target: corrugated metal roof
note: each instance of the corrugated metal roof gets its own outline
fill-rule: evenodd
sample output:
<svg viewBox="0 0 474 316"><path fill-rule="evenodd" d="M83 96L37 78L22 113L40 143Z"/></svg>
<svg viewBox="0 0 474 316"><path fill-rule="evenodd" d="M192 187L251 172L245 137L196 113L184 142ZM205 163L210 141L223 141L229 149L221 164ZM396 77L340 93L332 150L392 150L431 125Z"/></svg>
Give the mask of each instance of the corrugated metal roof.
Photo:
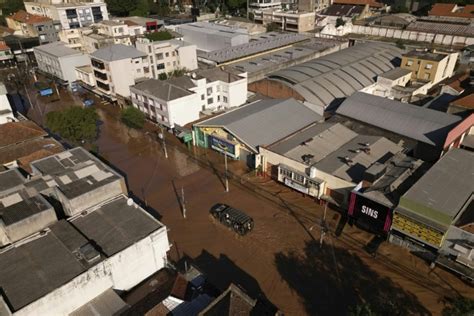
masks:
<svg viewBox="0 0 474 316"><path fill-rule="evenodd" d="M453 220L459 212L464 207L474 191L474 153L472 152L460 149L453 149L447 153L412 186L403 197L403 199L409 200L430 208L447 215ZM417 209L411 209L410 211L417 213Z"/></svg>
<svg viewBox="0 0 474 316"><path fill-rule="evenodd" d="M203 127L212 126L225 128L229 132L256 151L258 145L269 145L317 121L323 120L321 116L301 103L293 99L282 100L274 99L260 101L246 105L194 125Z"/></svg>
<svg viewBox="0 0 474 316"><path fill-rule="evenodd" d="M308 102L325 108L336 100L344 98L361 89L375 82L377 76L394 68L401 56L401 50L391 44L370 42L356 45L352 47L307 62L299 65L290 67L273 73L268 76L269 79L278 80L290 86L302 95Z"/></svg>
<svg viewBox="0 0 474 316"><path fill-rule="evenodd" d="M360 92L357 92L345 100L336 111L339 114L356 120L374 126L435 146L439 147L443 145L447 134L461 119L460 117L426 108L400 102Z"/></svg>

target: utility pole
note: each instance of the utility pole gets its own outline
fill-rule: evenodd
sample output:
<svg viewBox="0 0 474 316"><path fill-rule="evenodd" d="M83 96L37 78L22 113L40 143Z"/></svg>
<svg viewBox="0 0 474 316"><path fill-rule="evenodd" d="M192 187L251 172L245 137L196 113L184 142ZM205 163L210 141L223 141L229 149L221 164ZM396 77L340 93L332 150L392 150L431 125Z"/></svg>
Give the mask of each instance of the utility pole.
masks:
<svg viewBox="0 0 474 316"><path fill-rule="evenodd" d="M225 192L229 192L228 176L227 159L227 152L224 152L225 168Z"/></svg>
<svg viewBox="0 0 474 316"><path fill-rule="evenodd" d="M183 185L181 189L182 199L182 206L183 216L185 220L186 218L186 210L185 201L184 194L184 190Z"/></svg>
<svg viewBox="0 0 474 316"><path fill-rule="evenodd" d="M162 140L163 146L165 157L167 159L168 159L168 155L166 145L165 136L164 131L162 126L160 124L161 133L158 135L161 140Z"/></svg>
<svg viewBox="0 0 474 316"><path fill-rule="evenodd" d="M320 246L321 248L323 244L323 240L327 231L326 222L327 204L327 202L325 202L324 214L323 217L321 225L321 231L320 242Z"/></svg>

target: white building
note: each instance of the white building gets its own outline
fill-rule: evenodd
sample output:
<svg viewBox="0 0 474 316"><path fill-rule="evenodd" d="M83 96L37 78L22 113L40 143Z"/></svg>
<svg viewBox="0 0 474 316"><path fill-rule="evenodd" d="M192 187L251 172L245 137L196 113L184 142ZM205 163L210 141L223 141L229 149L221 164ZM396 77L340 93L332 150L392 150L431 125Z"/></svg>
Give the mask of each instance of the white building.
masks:
<svg viewBox="0 0 474 316"><path fill-rule="evenodd" d="M25 8L28 13L45 16L57 21L61 21L62 29L69 29L78 28L109 19L106 3L102 2L75 2L59 1L49 0L51 1L31 2L24 2Z"/></svg>
<svg viewBox="0 0 474 316"><path fill-rule="evenodd" d="M75 69L76 66L82 66L90 63L89 56L68 47L63 42L55 42L44 45L38 46L34 48L34 54L38 65L38 69L55 77L62 80L63 84L70 84L76 80Z"/></svg>
<svg viewBox="0 0 474 316"><path fill-rule="evenodd" d="M280 9L282 8L282 4L281 0L254 0L249 3L249 7L251 13L255 10L270 9Z"/></svg>
<svg viewBox="0 0 474 316"><path fill-rule="evenodd" d="M151 41L146 38L139 38L135 45L137 49L147 54L153 78L159 79L159 74L172 72L179 69L184 69L188 71L198 69L196 49L196 45L177 40L159 41Z"/></svg>
<svg viewBox="0 0 474 316"><path fill-rule="evenodd" d="M139 79L151 78L152 74L149 67L147 55L131 46L118 44L102 48L91 54L91 62L97 86L100 92L112 97L119 96L125 98L130 97L130 86L134 85Z"/></svg>
<svg viewBox="0 0 474 316"><path fill-rule="evenodd" d="M9 101L7 97L7 92L6 88L4 84L0 82L0 125L11 121L15 121L15 120L11 106Z"/></svg>
<svg viewBox="0 0 474 316"><path fill-rule="evenodd" d="M247 98L247 82L246 73L238 75L229 73L217 68L200 71L190 77L186 76L163 81L153 79L142 82L130 88L133 106L144 112L149 119L165 126L172 128L177 124L181 126L194 121L200 118L200 112L207 110L215 111L239 106L245 103Z"/></svg>
<svg viewBox="0 0 474 316"><path fill-rule="evenodd" d="M129 290L165 266L169 245L166 227L126 196L127 189L123 178L82 148L78 147L31 163L34 172L26 179L16 168L0 173L0 183L5 184L0 190L0 207L3 222L0 226L0 237L7 242L0 251L0 282L3 290L0 297L0 315L7 315L106 315L119 314L127 306L116 293ZM66 213L59 221L53 207L43 196L58 198ZM18 216L19 208L22 214Z"/></svg>
<svg viewBox="0 0 474 316"><path fill-rule="evenodd" d="M249 37L247 29L228 26L214 23L204 22L195 22L197 23L184 24L176 27L176 32L182 34L183 40L196 45L198 49L206 52L221 49L226 47L235 46L248 43L249 41Z"/></svg>

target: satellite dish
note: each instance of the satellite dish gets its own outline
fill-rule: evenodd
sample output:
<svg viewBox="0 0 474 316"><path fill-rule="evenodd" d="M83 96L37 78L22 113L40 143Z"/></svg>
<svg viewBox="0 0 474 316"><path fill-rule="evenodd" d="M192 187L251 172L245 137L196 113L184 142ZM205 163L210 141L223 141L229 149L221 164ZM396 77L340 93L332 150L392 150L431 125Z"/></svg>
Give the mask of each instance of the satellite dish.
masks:
<svg viewBox="0 0 474 316"><path fill-rule="evenodd" d="M127 205L129 206L133 206L134 202L132 198L128 198L130 199L127 199Z"/></svg>

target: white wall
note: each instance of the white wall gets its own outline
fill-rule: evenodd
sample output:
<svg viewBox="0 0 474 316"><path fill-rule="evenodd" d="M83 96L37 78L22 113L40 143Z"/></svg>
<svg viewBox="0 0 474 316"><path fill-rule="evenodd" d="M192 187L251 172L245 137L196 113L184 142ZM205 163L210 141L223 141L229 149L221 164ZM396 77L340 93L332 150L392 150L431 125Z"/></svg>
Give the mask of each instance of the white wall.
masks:
<svg viewBox="0 0 474 316"><path fill-rule="evenodd" d="M189 70L194 70L198 68L197 59L196 49L196 45L189 45L187 46L182 46L178 48L179 59L180 67Z"/></svg>
<svg viewBox="0 0 474 316"><path fill-rule="evenodd" d="M12 109L6 94L1 94L0 97L0 125L14 120ZM0 89L2 88L1 86Z"/></svg>
<svg viewBox="0 0 474 316"><path fill-rule="evenodd" d="M18 316L41 315L67 315L96 297L108 289L111 288L118 290L129 290L157 271L165 267L166 261L166 255L169 250L169 243L166 228L164 226L143 239L111 257L99 263L61 287L51 292L45 296L30 304L13 314Z"/></svg>
<svg viewBox="0 0 474 316"><path fill-rule="evenodd" d="M169 112L169 118L171 126L175 126L173 125L176 124L183 126L191 122L195 121L199 119L199 113L202 109L200 103L200 97L196 94L192 94L192 95L168 102Z"/></svg>
<svg viewBox="0 0 474 316"><path fill-rule="evenodd" d="M77 55L61 57L59 60L62 73L62 78L60 78L69 82L70 85L73 81L76 81L76 76L75 67L80 66L88 65L90 64L90 60L89 56L84 54L79 54L81 55Z"/></svg>

